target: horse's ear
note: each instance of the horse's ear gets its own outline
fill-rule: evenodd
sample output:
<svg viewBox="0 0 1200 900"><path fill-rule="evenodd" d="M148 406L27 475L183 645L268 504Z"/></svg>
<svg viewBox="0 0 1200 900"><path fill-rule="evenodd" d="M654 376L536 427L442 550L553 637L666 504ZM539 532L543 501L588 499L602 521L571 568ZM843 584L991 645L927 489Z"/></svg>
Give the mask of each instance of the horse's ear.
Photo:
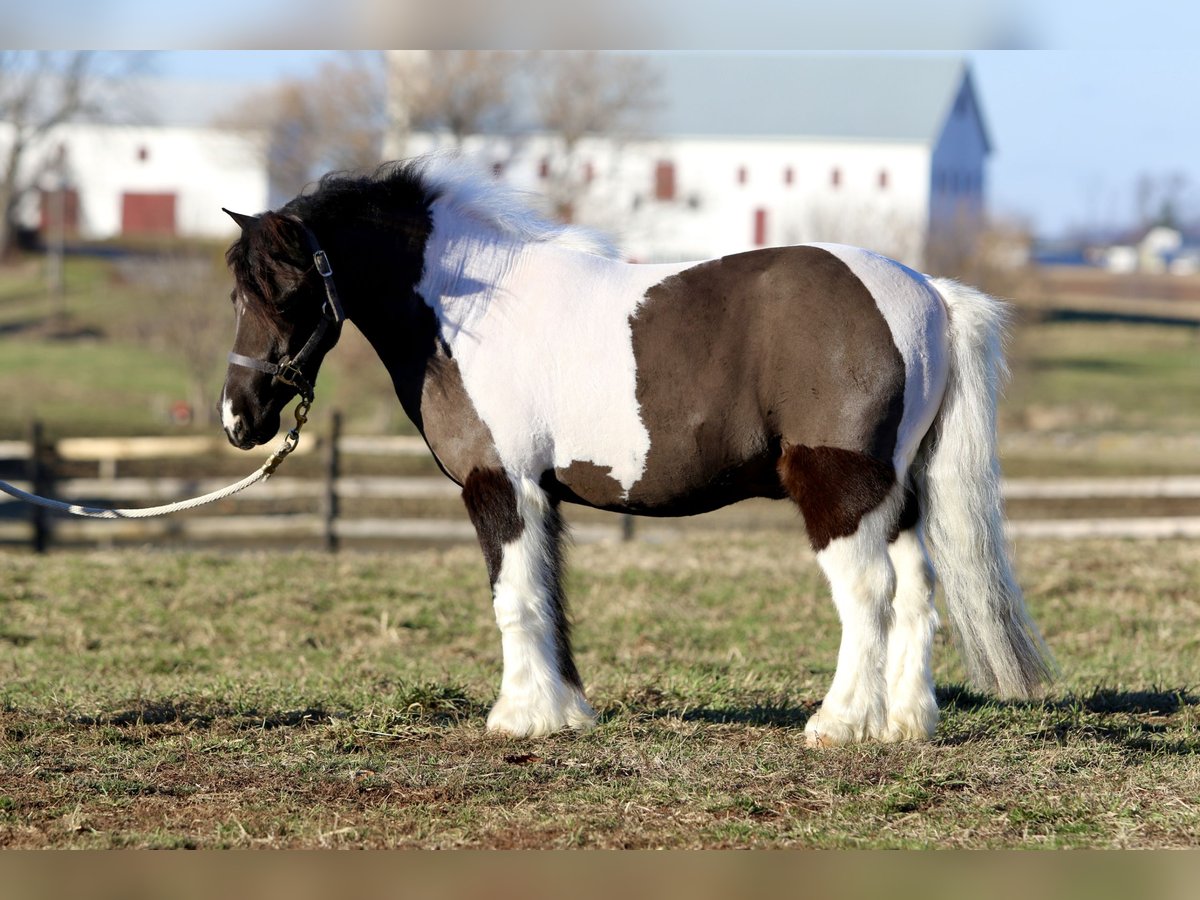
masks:
<svg viewBox="0 0 1200 900"><path fill-rule="evenodd" d="M257 216L250 216L234 212L226 208L221 209L228 215L244 230L250 226L257 223L259 220Z"/></svg>

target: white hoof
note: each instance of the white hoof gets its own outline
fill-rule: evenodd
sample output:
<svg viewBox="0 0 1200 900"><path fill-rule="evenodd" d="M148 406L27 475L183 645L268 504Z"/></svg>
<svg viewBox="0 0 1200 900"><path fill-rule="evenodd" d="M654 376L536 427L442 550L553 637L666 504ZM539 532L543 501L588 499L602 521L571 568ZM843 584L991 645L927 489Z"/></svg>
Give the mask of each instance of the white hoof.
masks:
<svg viewBox="0 0 1200 900"><path fill-rule="evenodd" d="M872 724L870 716L854 718L844 715L837 715L831 710L824 707L809 718L805 728L806 743L810 747L833 747L865 742L882 738L884 730L881 724Z"/></svg>
<svg viewBox="0 0 1200 900"><path fill-rule="evenodd" d="M939 718L939 712L934 697L924 698L917 704L906 709L895 710L890 708L887 726L883 739L888 742L928 741L934 736Z"/></svg>
<svg viewBox="0 0 1200 900"><path fill-rule="evenodd" d="M564 688L556 702L548 702L543 697L536 700L501 695L490 712L487 721L487 731L514 737L540 737L568 728L580 732L589 731L596 726L596 714L581 693L575 688Z"/></svg>

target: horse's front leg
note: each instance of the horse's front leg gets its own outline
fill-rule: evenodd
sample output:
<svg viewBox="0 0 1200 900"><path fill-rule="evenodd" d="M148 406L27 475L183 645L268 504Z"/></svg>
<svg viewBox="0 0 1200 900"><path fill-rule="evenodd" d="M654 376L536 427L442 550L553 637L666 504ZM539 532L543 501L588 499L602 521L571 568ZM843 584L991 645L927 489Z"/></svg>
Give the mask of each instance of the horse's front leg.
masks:
<svg viewBox="0 0 1200 900"><path fill-rule="evenodd" d="M563 524L557 506L534 481L526 477L512 478L500 469L474 469L464 483L463 498L482 547L492 587L494 608L502 639L503 671L500 694L487 720L489 730L520 737L544 735L568 727L583 731L595 725L595 714L584 698L581 681L573 659L562 584Z"/></svg>

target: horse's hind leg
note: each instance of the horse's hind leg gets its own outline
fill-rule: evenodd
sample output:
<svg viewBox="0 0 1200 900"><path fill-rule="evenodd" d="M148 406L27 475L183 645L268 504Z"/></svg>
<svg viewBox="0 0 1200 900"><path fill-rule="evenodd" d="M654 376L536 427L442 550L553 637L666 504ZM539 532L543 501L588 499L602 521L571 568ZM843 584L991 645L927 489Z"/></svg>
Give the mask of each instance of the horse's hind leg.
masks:
<svg viewBox="0 0 1200 900"><path fill-rule="evenodd" d="M580 678L573 661L562 584L562 556L563 524L556 505L536 483L528 478L511 478L499 469L475 469L464 482L463 498L480 540L493 590L494 610L502 638L503 672L499 696L489 715L487 729L515 736L541 736L566 727L585 729L594 725L595 715L584 698Z"/></svg>
<svg viewBox="0 0 1200 900"><path fill-rule="evenodd" d="M917 528L917 497L910 490L906 496L896 536L889 546L888 551L896 576L896 591L893 606L894 615L888 638L887 664L888 717L885 739L890 741L927 740L933 736L939 718L930 663L932 646L938 623L933 597L934 585L933 573Z"/></svg>
<svg viewBox="0 0 1200 900"><path fill-rule="evenodd" d="M888 637L897 577L887 547L899 515L902 492L896 487L892 466L861 454L836 448L796 446L789 447L778 465L784 486L800 508L818 560L830 584L842 626L842 636L834 679L819 711L810 718L805 728L809 744L817 746L839 745L886 737L888 710L886 672Z"/></svg>

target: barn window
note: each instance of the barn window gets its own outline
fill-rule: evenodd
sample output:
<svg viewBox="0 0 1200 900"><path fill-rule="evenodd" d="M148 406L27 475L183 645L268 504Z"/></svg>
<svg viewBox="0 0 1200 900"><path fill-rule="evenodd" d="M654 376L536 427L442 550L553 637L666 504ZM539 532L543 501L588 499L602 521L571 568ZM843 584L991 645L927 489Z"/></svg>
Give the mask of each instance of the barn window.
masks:
<svg viewBox="0 0 1200 900"><path fill-rule="evenodd" d="M737 183L744 186L748 180L748 171L746 166L739 166L737 170Z"/></svg>
<svg viewBox="0 0 1200 900"><path fill-rule="evenodd" d="M792 167L789 166L784 168L784 176L783 178L785 185L792 185L794 180L794 171Z"/></svg>
<svg viewBox="0 0 1200 900"><path fill-rule="evenodd" d="M655 173L654 195L656 200L663 201L670 201L675 199L676 188L675 171L673 163L668 161L660 161L656 164Z"/></svg>
<svg viewBox="0 0 1200 900"><path fill-rule="evenodd" d="M757 208L754 213L754 245L758 247L766 246L767 241L767 210L764 208Z"/></svg>
<svg viewBox="0 0 1200 900"><path fill-rule="evenodd" d="M149 150L147 146L143 145L138 147L137 154L137 159L142 162L148 161L149 155Z"/></svg>
<svg viewBox="0 0 1200 900"><path fill-rule="evenodd" d="M885 190L888 188L889 180L888 170L884 169L880 169L878 176L878 185L880 190Z"/></svg>
<svg viewBox="0 0 1200 900"><path fill-rule="evenodd" d="M545 179L549 177L550 171L550 162L547 157L543 157L539 163L538 173L540 178Z"/></svg>
<svg viewBox="0 0 1200 900"><path fill-rule="evenodd" d="M830 183L832 187L837 188L841 185L842 175L840 168L835 167L831 170Z"/></svg>

